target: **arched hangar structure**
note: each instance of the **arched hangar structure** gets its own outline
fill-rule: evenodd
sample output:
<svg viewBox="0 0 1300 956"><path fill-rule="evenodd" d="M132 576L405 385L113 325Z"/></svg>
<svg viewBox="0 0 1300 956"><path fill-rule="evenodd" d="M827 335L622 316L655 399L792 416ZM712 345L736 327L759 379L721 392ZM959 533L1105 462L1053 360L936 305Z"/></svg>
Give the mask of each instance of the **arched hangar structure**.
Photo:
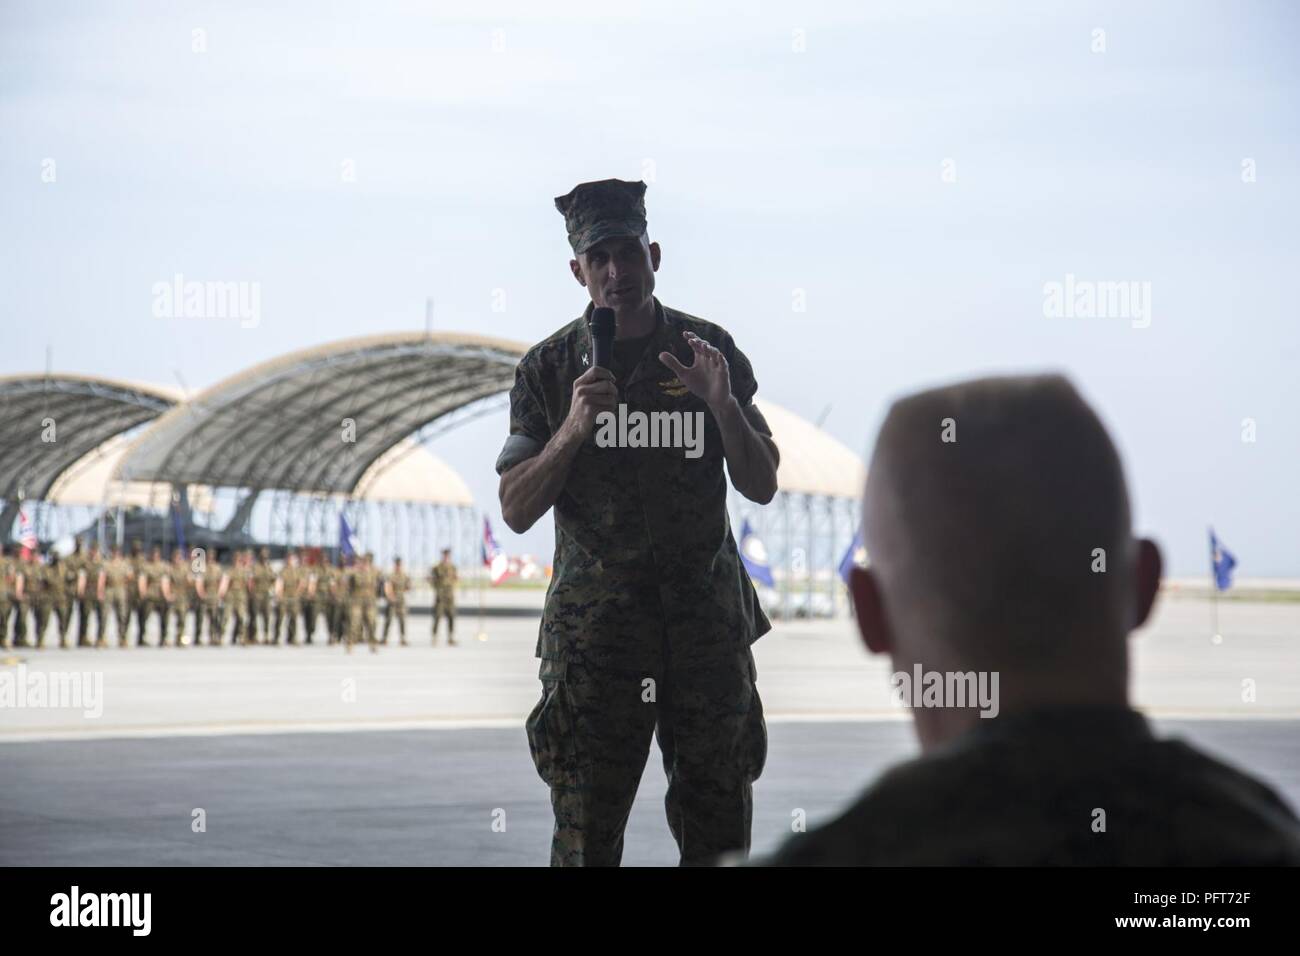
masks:
<svg viewBox="0 0 1300 956"><path fill-rule="evenodd" d="M8 541L23 500L43 501L62 473L87 454L115 437L160 416L176 405L180 397L178 390L93 376L48 373L0 376L0 519L0 540ZM39 517L34 532L43 537Z"/></svg>
<svg viewBox="0 0 1300 956"><path fill-rule="evenodd" d="M758 397L754 402L768 423L781 456L777 474L778 494L768 506L757 506L731 490L730 503L735 522L733 530L738 542L746 519L766 549L775 581L774 589L759 588L760 597L769 613L783 618L835 616L839 611L842 589L837 568L857 533L866 469L858 455L817 426L785 408Z"/></svg>
<svg viewBox="0 0 1300 956"><path fill-rule="evenodd" d="M423 445L440 433L506 405L516 364L527 348L522 343L472 334L444 332L388 334L343 340L277 357L230 376L161 416L138 437L121 459L114 476L118 481L168 484L177 489L199 484L234 491L236 498L227 532L246 530L259 497L269 497L271 540L332 546L337 540L339 501L355 532L367 513L353 501L364 476L375 462L408 438Z"/></svg>

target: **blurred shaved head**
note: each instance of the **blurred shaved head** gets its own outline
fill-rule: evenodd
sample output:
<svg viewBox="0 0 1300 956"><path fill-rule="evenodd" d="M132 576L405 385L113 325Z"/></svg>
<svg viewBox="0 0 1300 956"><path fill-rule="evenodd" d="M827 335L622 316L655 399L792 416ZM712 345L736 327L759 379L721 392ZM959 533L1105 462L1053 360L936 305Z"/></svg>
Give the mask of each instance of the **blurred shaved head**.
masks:
<svg viewBox="0 0 1300 956"><path fill-rule="evenodd" d="M1144 574L1149 577L1152 553L1157 584L1160 560L1154 545L1133 540L1129 501L1118 453L1101 422L1066 378L1049 375L981 379L915 394L893 404L881 429L869 470L864 505L864 530L884 640L897 665L958 666L1040 676L1039 689L1051 696L1053 680L1126 694L1127 662L1125 635L1145 617L1151 603L1133 581L1140 549Z"/></svg>

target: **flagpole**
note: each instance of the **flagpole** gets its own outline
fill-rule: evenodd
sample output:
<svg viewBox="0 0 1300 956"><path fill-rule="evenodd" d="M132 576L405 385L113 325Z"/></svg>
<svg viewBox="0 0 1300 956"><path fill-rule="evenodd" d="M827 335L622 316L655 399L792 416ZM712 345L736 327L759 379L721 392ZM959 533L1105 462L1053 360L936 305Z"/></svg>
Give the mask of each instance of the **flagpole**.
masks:
<svg viewBox="0 0 1300 956"><path fill-rule="evenodd" d="M481 566L477 576L478 584L478 629L477 640L484 641L488 638L483 623L484 615L484 579L486 571L485 567Z"/></svg>
<svg viewBox="0 0 1300 956"><path fill-rule="evenodd" d="M1210 555L1211 559L1210 576L1211 594L1212 628L1211 643L1219 643L1222 639L1219 627L1218 604L1218 581L1216 569L1215 541L1212 528L1210 529L1211 541Z"/></svg>
<svg viewBox="0 0 1300 956"><path fill-rule="evenodd" d="M477 578L478 606L478 632L476 636L478 640L485 641L487 637L483 622L484 606L484 579L490 565L481 561ZM487 519L484 515L483 535L486 543L487 525ZM486 558L486 547L481 547Z"/></svg>

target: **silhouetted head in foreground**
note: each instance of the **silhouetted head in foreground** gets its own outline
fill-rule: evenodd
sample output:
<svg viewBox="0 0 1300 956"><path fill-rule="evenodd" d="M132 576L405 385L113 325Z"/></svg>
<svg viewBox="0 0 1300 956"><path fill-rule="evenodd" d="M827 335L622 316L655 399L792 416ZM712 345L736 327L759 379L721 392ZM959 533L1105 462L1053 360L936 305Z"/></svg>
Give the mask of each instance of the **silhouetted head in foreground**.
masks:
<svg viewBox="0 0 1300 956"><path fill-rule="evenodd" d="M891 656L894 690L910 708L923 753L886 769L838 817L787 841L766 863L777 865L1220 865L1300 863L1300 820L1271 787L1185 742L1156 736L1144 716L1129 706L1127 638L1151 613L1162 564L1155 544L1132 536L1129 500L1117 451L1097 417L1063 377L981 379L912 395L893 404L882 426L870 465L862 513L870 568L853 570L849 581L861 633L870 652Z"/></svg>
<svg viewBox="0 0 1300 956"><path fill-rule="evenodd" d="M1162 559L1154 542L1132 537L1129 499L1118 454L1099 419L1065 378L1053 376L982 379L928 391L895 402L881 429L869 468L863 507L864 536L871 567L852 571L850 587L862 636L870 652L890 654L896 671L911 672L918 662L928 671L999 671L1000 710L1004 713L1046 704L1127 705L1127 634L1148 619L1159 584ZM913 711L922 747L946 740L980 718L973 709L919 708Z"/></svg>

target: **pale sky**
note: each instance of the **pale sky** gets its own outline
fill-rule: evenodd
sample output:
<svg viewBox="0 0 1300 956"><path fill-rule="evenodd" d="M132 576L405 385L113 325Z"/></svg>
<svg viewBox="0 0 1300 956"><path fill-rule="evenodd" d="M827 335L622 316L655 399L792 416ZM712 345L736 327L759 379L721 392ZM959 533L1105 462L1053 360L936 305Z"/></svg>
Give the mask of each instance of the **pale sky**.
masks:
<svg viewBox="0 0 1300 956"><path fill-rule="evenodd" d="M535 342L576 316L588 301L568 272L569 247L552 200L583 180L646 178L650 235L664 247L657 292L663 303L723 324L754 363L760 394L814 421L830 405L825 429L864 457L890 400L911 390L989 372L1065 371L1098 408L1121 446L1134 496L1136 527L1161 542L1173 574L1207 574L1206 525L1213 523L1245 576L1300 575L1300 316L1293 284L1300 258L1300 114L1296 96L1300 9L1285 3L731 4L337 3L6 3L0 9L0 302L6 334L0 374L54 370L204 387L265 358L339 338L424 327L424 299L435 299L435 326ZM504 412L475 421L431 447L463 475L508 552L551 553L551 517L520 539L500 522L493 462L507 429ZM261 283L262 321L155 319L150 288L178 272L191 279ZM1081 280L1151 283L1150 326L1121 317L1045 317L1044 283Z"/></svg>

